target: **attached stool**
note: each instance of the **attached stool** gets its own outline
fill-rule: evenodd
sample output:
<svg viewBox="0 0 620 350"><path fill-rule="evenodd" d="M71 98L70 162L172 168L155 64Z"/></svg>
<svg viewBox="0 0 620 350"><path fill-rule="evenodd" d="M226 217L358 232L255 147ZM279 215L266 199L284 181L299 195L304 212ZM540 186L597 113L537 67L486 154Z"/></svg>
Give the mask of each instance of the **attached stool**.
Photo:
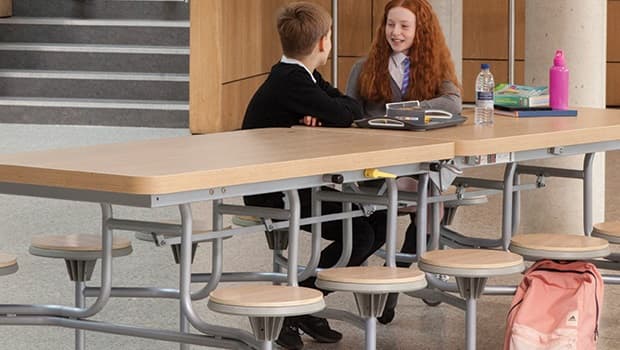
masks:
<svg viewBox="0 0 620 350"><path fill-rule="evenodd" d="M604 239L593 237L588 237L583 235L561 234L542 234L523 234L517 235L512 238L509 250L532 260L550 259L555 260L586 260L600 258L604 257L610 254L609 243Z"/></svg>
<svg viewBox="0 0 620 350"><path fill-rule="evenodd" d="M18 266L16 257L8 254L2 253L0 253L0 276L8 275L14 273L18 270Z"/></svg>
<svg viewBox="0 0 620 350"><path fill-rule="evenodd" d="M75 282L75 306L80 308L85 306L85 298L83 294L83 290L86 281L90 281L97 259L102 258L102 238L98 235L81 235L74 234L70 235L42 235L33 237L29 251L32 255L51 258L61 258L65 260L66 265L70 280ZM126 256L132 252L131 242L127 239L114 236L112 250L112 257ZM75 349L84 349L84 343L83 330L75 330Z"/></svg>
<svg viewBox="0 0 620 350"><path fill-rule="evenodd" d="M476 315L477 299L481 296L488 277L507 275L523 271L525 265L521 256L509 252L483 249L448 249L431 251L424 253L418 263L418 268L423 271L436 274L443 274L455 277L460 295L466 299L466 350L476 349Z"/></svg>
<svg viewBox="0 0 620 350"><path fill-rule="evenodd" d="M219 288L211 292L208 305L211 310L222 313L249 317L252 329L256 338L262 342L262 350L272 350L273 342L279 335L285 317L311 314L323 310L325 306L323 295L320 291L308 288L272 285L247 285L237 287Z"/></svg>
<svg viewBox="0 0 620 350"><path fill-rule="evenodd" d="M409 292L424 289L427 285L425 274L417 269L376 266L362 266L358 267L345 267L322 270L317 273L316 285L322 289L336 291L354 292L356 303L360 316L365 319L365 349L372 350L376 348L376 320L383 312L386 302L389 293Z"/></svg>
<svg viewBox="0 0 620 350"><path fill-rule="evenodd" d="M212 232L211 227L207 221L203 220L194 220L192 223L192 234L202 234ZM158 245L158 240L156 237L160 234L156 232L147 233L143 232L136 232L135 235L136 239L149 242L156 242ZM174 244L170 245L173 255L175 262L179 265L180 251L180 244ZM192 243L191 259L192 263L193 263L196 252L199 243ZM164 237L176 237L177 235L168 234L164 234ZM174 224L178 222L170 221L164 221L163 223ZM227 239L233 236L226 236L222 239Z"/></svg>
<svg viewBox="0 0 620 350"><path fill-rule="evenodd" d="M605 222L599 223L594 225L593 230L591 236L598 237L606 240L610 243L615 244L620 244L620 221L612 221L610 222Z"/></svg>

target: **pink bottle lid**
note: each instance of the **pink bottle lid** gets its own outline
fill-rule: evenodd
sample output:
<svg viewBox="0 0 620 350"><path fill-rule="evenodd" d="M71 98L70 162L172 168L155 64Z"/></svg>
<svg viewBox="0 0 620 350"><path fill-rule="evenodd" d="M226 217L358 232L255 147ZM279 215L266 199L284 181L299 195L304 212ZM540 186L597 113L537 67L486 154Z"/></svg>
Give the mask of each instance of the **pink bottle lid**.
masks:
<svg viewBox="0 0 620 350"><path fill-rule="evenodd" d="M554 59L554 66L565 66L565 59L564 55L563 50L556 50L555 56Z"/></svg>

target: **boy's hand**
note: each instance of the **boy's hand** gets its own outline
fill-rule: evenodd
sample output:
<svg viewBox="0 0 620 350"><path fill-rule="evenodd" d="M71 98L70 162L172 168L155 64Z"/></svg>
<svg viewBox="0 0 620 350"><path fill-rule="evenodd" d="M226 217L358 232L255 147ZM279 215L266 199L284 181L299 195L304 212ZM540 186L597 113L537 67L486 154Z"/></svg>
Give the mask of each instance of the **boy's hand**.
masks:
<svg viewBox="0 0 620 350"><path fill-rule="evenodd" d="M304 124L304 125L313 127L317 126L321 126L322 124L319 120L318 118L310 116L306 116L299 120L300 124Z"/></svg>

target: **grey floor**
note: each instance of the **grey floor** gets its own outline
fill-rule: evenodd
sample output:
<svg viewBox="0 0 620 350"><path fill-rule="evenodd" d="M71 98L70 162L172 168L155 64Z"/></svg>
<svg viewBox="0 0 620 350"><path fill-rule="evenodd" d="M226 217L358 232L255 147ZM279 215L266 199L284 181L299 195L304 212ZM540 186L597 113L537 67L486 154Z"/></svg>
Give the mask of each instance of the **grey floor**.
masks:
<svg viewBox="0 0 620 350"><path fill-rule="evenodd" d="M62 261L33 257L28 254L30 237L37 234L52 233L99 233L100 208L93 204L0 195L0 250L17 254L21 270L16 274L2 278L0 301L8 303L39 303L72 304L72 287L66 275ZM378 349L463 349L464 312L449 306L429 307L419 300L401 296L396 318L390 326L378 326ZM17 151L181 135L187 134L187 130L168 129L32 126L0 124L1 152L8 153ZM134 253L127 257L114 259L115 285L176 287L178 271L168 248L158 248L149 243L134 239ZM121 323L175 329L178 310L175 302L158 300L114 299L96 319ZM72 348L72 330L47 327L0 327L0 349L28 350L33 349L63 350ZM230 271L253 269L269 270L271 263L263 234L241 239L235 238L225 241L225 268ZM478 323L478 349L501 349L505 318L511 297L485 297L480 301ZM495 236L499 230L498 214L499 198L492 198L487 205L462 210L455 225L457 229L485 236ZM605 303L600 330L599 350L620 349L620 338L617 315L620 310L620 287L609 286L605 292ZM176 344L87 332L87 349L178 349ZM606 169L606 218L620 218L620 201L617 194L620 188L612 179L620 170L620 152L607 154ZM344 339L340 344L328 345L314 343L306 336L306 349L363 349L363 335L361 331L341 322L332 321L333 327L344 332ZM157 219L178 219L179 215L176 209L144 210L115 206L115 212L119 217ZM204 302L196 302L195 307L206 320L232 326L237 325L249 330L249 323L242 318L217 315L208 312ZM327 298L328 306L355 311L352 295L335 293ZM193 271L209 271L209 248L206 244L199 251ZM205 203L199 203L193 207L195 217L209 218L210 207ZM514 275L490 283L517 283L520 276ZM408 222L403 219L399 223L401 233ZM99 269L90 285L97 285ZM133 234L128 232L118 233L133 239ZM308 246L308 238L303 237L302 246ZM372 263L380 263L374 257Z"/></svg>

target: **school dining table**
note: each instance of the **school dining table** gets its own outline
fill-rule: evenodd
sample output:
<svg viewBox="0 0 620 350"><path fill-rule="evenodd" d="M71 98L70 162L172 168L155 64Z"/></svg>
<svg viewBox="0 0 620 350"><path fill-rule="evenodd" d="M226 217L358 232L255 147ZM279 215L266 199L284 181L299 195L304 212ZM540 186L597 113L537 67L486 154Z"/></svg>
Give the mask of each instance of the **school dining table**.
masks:
<svg viewBox="0 0 620 350"><path fill-rule="evenodd" d="M425 163L454 157L454 142L387 134L366 135L349 133L345 129L305 128L261 129L64 149L0 155L0 193L100 203L102 210L102 257L101 286L94 302L83 308L54 305L0 305L0 325L49 325L162 340L181 343L231 348L258 346L253 336L246 331L210 324L201 319L192 308L192 300L203 298L216 286L209 284L199 291L191 292L191 244L205 238L200 235L192 235L191 203L202 201L220 201L225 198L279 191L286 192L289 201L288 218L289 232L288 271L297 271L297 255L300 218L297 189L316 187L333 183L334 175L343 183L368 180L365 170L379 168L396 176L426 173ZM112 236L114 230L173 233L178 235L181 248L179 290L161 292L179 300L181 312L180 331L153 329L91 320L114 294L117 289L112 287ZM112 204L148 208L179 206L181 225L163 223L116 219L112 211ZM396 184L389 179L392 189L388 194L388 250L394 258L396 230ZM220 230L219 226L207 238L221 246L222 239L236 233L248 233L242 229ZM297 273L288 273L287 280L290 285L297 285ZM201 334L189 333L189 323L199 330ZM149 295L156 295L156 288L142 291ZM140 288L131 288L137 297L141 294Z"/></svg>

